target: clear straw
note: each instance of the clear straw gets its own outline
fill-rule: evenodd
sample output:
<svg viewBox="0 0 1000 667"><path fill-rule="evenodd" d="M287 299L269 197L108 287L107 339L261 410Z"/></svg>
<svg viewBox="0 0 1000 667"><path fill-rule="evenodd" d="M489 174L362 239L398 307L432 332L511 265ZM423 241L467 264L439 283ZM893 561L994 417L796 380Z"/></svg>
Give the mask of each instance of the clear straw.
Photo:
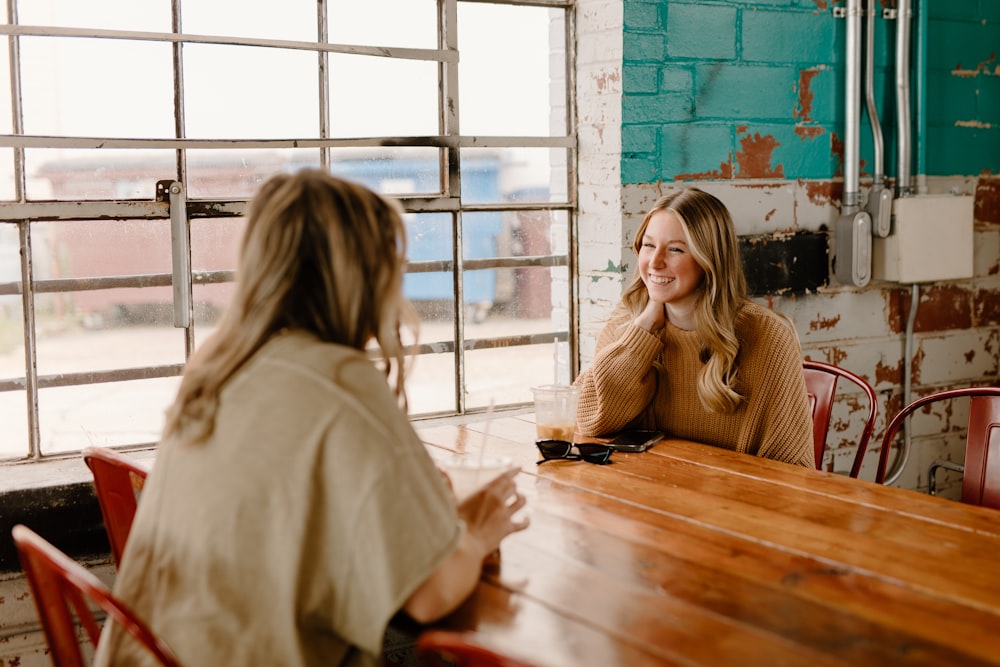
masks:
<svg viewBox="0 0 1000 667"><path fill-rule="evenodd" d="M478 487L479 478L482 468L484 456L489 434L490 427L493 416L495 400L491 397L488 407L482 437L482 441L479 450L476 468L476 482Z"/></svg>

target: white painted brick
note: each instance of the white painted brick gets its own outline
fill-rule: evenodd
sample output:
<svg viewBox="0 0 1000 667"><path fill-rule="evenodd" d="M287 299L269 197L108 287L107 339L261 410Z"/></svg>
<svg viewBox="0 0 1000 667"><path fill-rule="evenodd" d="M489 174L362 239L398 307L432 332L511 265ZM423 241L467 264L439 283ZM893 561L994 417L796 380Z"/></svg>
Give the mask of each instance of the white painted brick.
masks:
<svg viewBox="0 0 1000 667"><path fill-rule="evenodd" d="M934 335L915 335L915 354L920 359L919 374L919 382L923 385L939 385L984 384L995 379L997 375L997 352L990 349L995 347L995 329L973 329L971 330L956 330Z"/></svg>
<svg viewBox="0 0 1000 667"><path fill-rule="evenodd" d="M973 276L984 276L997 275L998 263L1000 256L1000 231L994 225L977 227L974 234L974 253Z"/></svg>

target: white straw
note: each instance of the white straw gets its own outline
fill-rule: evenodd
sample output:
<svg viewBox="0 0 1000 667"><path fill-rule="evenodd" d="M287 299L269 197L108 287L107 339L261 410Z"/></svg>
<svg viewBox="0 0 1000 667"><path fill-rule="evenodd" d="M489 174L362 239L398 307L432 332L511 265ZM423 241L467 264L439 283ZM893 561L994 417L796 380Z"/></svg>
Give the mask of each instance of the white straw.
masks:
<svg viewBox="0 0 1000 667"><path fill-rule="evenodd" d="M553 384L558 385L559 383L559 344L558 337L554 337L553 342L554 347L553 356L554 362L553 366L554 366Z"/></svg>

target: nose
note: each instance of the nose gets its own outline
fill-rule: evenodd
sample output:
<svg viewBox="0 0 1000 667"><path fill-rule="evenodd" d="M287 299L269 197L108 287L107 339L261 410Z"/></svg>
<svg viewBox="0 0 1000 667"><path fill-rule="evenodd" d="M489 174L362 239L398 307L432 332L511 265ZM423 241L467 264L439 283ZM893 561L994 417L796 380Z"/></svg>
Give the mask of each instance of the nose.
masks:
<svg viewBox="0 0 1000 667"><path fill-rule="evenodd" d="M666 263L667 253L665 248L658 248L653 254L650 260L650 266L663 267Z"/></svg>

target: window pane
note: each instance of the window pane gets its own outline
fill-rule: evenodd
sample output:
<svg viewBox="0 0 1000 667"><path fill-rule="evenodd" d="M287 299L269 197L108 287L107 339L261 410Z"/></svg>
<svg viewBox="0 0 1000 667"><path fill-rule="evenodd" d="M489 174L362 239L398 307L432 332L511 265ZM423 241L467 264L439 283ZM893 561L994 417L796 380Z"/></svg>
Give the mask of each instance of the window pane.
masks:
<svg viewBox="0 0 1000 667"><path fill-rule="evenodd" d="M237 264L239 245L245 225L244 218L220 218L218 219L196 219L191 221L191 239L192 269L195 274L203 275L212 280L212 284L195 284L193 290L196 323L213 326L230 301L236 284L230 280L225 282L214 282L215 276L221 273L235 273ZM198 337L205 335L199 331Z"/></svg>
<svg viewBox="0 0 1000 667"><path fill-rule="evenodd" d="M16 225L0 223L0 284L3 288L0 298L0 380L14 380L25 377L25 356L22 301L20 294L11 293L20 283L20 261L18 231ZM25 457L28 453L27 416L26 392L22 390L0 392L0 423L3 429L3 436L0 440L0 459Z"/></svg>
<svg viewBox="0 0 1000 667"><path fill-rule="evenodd" d="M26 1L18 2L18 22L25 25L49 25L69 27L88 27L104 29L139 30L158 32L169 32L171 28L170 2L163 0L152 2L137 2L133 0L89 0L85 3L78 0L47 0L46 2Z"/></svg>
<svg viewBox="0 0 1000 667"><path fill-rule="evenodd" d="M270 0L183 0L181 8L184 32L191 34L219 35L305 41L317 41L317 0L284 0L278 4Z"/></svg>
<svg viewBox="0 0 1000 667"><path fill-rule="evenodd" d="M14 172L14 152L12 148L0 148L0 199L7 200L12 200L16 199Z"/></svg>
<svg viewBox="0 0 1000 667"><path fill-rule="evenodd" d="M239 199L252 197L263 182L275 174L307 166L319 166L319 150L309 148L276 150L272 149L192 150L187 151L188 167L187 198L192 199Z"/></svg>
<svg viewBox="0 0 1000 667"><path fill-rule="evenodd" d="M156 181L176 178L176 156L171 150L138 150L82 149L72 150L50 149L25 149L25 169L27 176L26 194L29 200L61 200L138 199L155 200Z"/></svg>
<svg viewBox="0 0 1000 667"><path fill-rule="evenodd" d="M42 135L129 138L133 137L162 138L174 136L172 58L170 44L76 38L22 37L21 42L22 74L22 95L25 133Z"/></svg>
<svg viewBox="0 0 1000 667"><path fill-rule="evenodd" d="M188 44L184 50L185 102L185 124L187 137L206 139L284 139L319 137L318 87L318 55L307 51L292 51L271 48L197 44Z"/></svg>
<svg viewBox="0 0 1000 667"><path fill-rule="evenodd" d="M39 392L39 422L42 454L50 454L79 450L87 446L115 446L157 442L162 432L165 411L176 393L180 378L158 378L152 379L44 389Z"/></svg>
<svg viewBox="0 0 1000 667"><path fill-rule="evenodd" d="M419 340L422 345L438 345L438 349L447 350L437 353L419 355L412 359L406 382L410 415L422 415L445 412L454 412L456 408L455 384L456 372L454 348L454 320L455 314L452 302L448 301L418 301L414 303L421 318Z"/></svg>
<svg viewBox="0 0 1000 667"><path fill-rule="evenodd" d="M502 203L506 202L529 203L560 203L568 201L567 186L567 150L544 148L469 148L461 150L462 170L462 198L465 203Z"/></svg>
<svg viewBox="0 0 1000 667"><path fill-rule="evenodd" d="M498 405L505 404L527 403L532 400L531 386L552 383L554 368L552 342L534 345L475 350L466 353L466 379L467 385L466 408L473 409L488 407L491 401Z"/></svg>
<svg viewBox="0 0 1000 667"><path fill-rule="evenodd" d="M401 147L384 149L360 148L339 148L332 151L331 170L334 174L363 184L382 194L391 195L440 195L442 178L438 149Z"/></svg>
<svg viewBox="0 0 1000 667"><path fill-rule="evenodd" d="M3 425L3 437L0 441L0 460L25 458L29 453L29 443L27 417L27 405L26 392L22 390L7 392L0 392L0 421ZM7 353L0 354L0 362L5 364ZM23 349L21 349L21 360L23 369Z"/></svg>
<svg viewBox="0 0 1000 667"><path fill-rule="evenodd" d="M394 136L419 136L439 134L437 82L438 63L434 62L339 54L331 54L329 58L330 90L331 136L338 138Z"/></svg>
<svg viewBox="0 0 1000 667"><path fill-rule="evenodd" d="M335 0L328 5L329 41L336 43L433 49L437 48L437 17L436 0L365 0L361 2L353 0Z"/></svg>
<svg viewBox="0 0 1000 667"><path fill-rule="evenodd" d="M565 134L565 78L563 58L553 57L563 51L562 42L554 42L549 35L556 34L559 41L563 39L561 31L550 31L551 16L562 16L560 12L541 7L498 5L483 3L458 3L459 80L461 124L462 134L547 136ZM550 71L551 63L557 63L558 70ZM512 31L516 31L517 39L512 41Z"/></svg>

